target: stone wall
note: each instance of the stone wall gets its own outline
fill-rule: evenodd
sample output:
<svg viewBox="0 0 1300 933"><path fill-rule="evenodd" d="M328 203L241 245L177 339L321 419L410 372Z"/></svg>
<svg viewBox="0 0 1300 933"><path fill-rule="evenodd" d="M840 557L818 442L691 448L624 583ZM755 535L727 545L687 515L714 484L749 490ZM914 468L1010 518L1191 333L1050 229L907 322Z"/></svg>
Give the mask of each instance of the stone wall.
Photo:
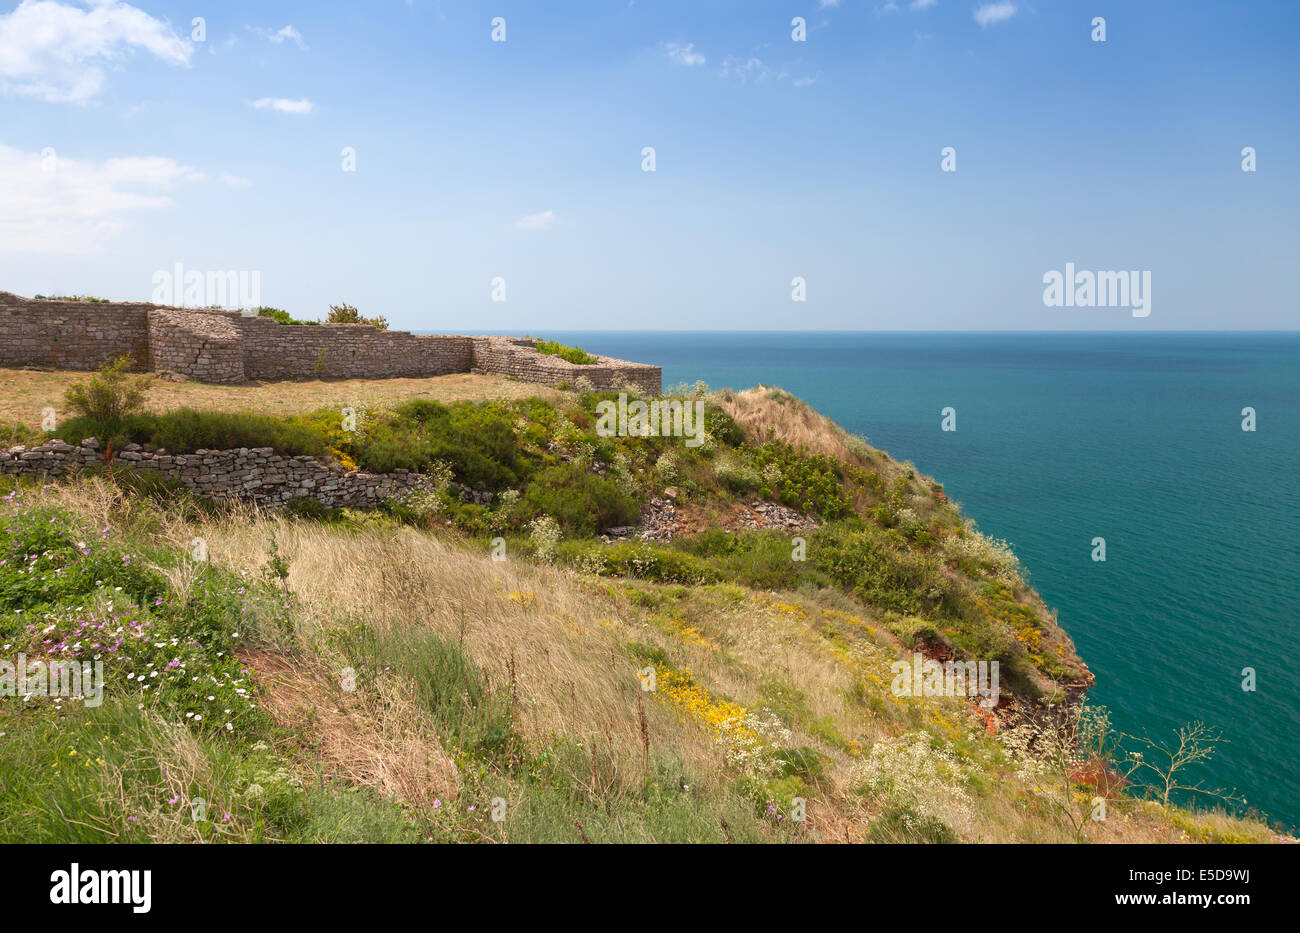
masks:
<svg viewBox="0 0 1300 933"><path fill-rule="evenodd" d="M177 372L205 382L234 383L251 379L424 377L459 372L499 374L545 385L575 384L582 375L597 389L619 388L629 383L652 395L661 392L661 367L600 356L595 364L582 366L536 352L532 340L495 336L419 335L355 324L282 325L266 318L246 317L236 311L169 308L146 304L32 300L0 291L0 366L34 365L88 371L124 354L131 355L140 369Z"/></svg>
<svg viewBox="0 0 1300 933"><path fill-rule="evenodd" d="M245 371L249 379L422 377L469 371L471 367L471 338L457 336L417 335L402 331L382 331L367 325L339 324L301 325L282 325L265 318L248 318L234 315L242 334Z"/></svg>
<svg viewBox="0 0 1300 933"><path fill-rule="evenodd" d="M296 498L313 498L326 507L369 507L423 485L425 475L401 470L385 474L345 471L336 463L307 456L287 457L274 453L271 448L245 448L225 450L201 450L191 454L174 454L131 443L113 457L113 464L173 478L203 498L214 500L241 500L272 508ZM0 474L37 478L63 476L84 468L105 465L104 453L95 439L85 439L77 447L57 439L29 448L21 446L0 451Z"/></svg>
<svg viewBox="0 0 1300 933"><path fill-rule="evenodd" d="M473 372L503 374L525 381L553 385L566 384L572 388L580 377L585 377L595 389L618 389L629 383L652 396L661 393L661 367L619 360L611 357L597 356L598 363L586 365L575 364L556 356L537 353L532 339L501 337L473 337Z"/></svg>
<svg viewBox="0 0 1300 933"><path fill-rule="evenodd" d="M221 383L239 383L247 379L244 347L240 330L229 317L211 314L194 314L181 310L154 308L148 314L149 346L153 369L159 371L171 370L204 382Z"/></svg>
<svg viewBox="0 0 1300 933"><path fill-rule="evenodd" d="M94 369L125 354L130 355L140 369L152 369L148 323L150 304L109 304L86 302L33 302L0 291L0 366L36 365L62 369L85 370Z"/></svg>

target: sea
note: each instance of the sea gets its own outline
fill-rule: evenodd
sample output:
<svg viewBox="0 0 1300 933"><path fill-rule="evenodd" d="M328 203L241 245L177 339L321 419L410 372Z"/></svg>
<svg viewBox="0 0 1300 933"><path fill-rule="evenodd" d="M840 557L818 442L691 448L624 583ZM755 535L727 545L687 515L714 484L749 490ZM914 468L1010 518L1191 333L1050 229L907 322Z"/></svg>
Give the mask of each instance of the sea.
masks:
<svg viewBox="0 0 1300 933"><path fill-rule="evenodd" d="M664 385L702 380L714 387L779 386L939 482L986 534L1010 542L1048 606L1054 609L1097 679L1088 699L1109 708L1115 729L1169 744L1181 726L1202 721L1223 734L1211 760L1189 771L1190 783L1231 790L1272 821L1290 829L1300 826L1300 332L1028 333L1000 332L547 332L545 336L596 353L663 366ZM946 408L955 409L955 431L941 430ZM1105 541L1105 561L1095 560L1097 538Z"/></svg>

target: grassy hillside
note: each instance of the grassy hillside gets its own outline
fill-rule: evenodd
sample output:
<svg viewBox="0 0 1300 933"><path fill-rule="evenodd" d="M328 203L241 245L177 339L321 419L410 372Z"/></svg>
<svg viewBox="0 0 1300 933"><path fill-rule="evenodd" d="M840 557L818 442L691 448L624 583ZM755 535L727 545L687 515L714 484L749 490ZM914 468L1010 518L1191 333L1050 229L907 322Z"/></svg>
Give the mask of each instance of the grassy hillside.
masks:
<svg viewBox="0 0 1300 933"><path fill-rule="evenodd" d="M11 654L102 660L108 682L102 707L45 699L0 698L0 840L53 841L972 841L1269 841L1262 822L1179 809L1125 784L1103 713L1079 708L1091 675L1005 545L983 538L936 483L845 432L779 389L708 393L701 387L679 395L706 403L708 438L696 448L677 438L599 437L594 430L600 393L466 402L356 403L357 429L342 431L337 408L297 412L277 419L161 411L110 425L72 424L183 450L259 435L369 469L415 468L436 478L430 490L373 512L326 511L305 502L280 515L211 505L122 469L45 486L10 483L0 507L0 644ZM915 651L937 658L999 660L1006 701L992 714L964 698L895 696L890 663ZM600 535L648 516L674 533L649 541ZM1090 820L1098 796L1107 799L1105 821ZM202 798L206 819L192 819L193 799ZM778 503L782 521L760 527Z"/></svg>

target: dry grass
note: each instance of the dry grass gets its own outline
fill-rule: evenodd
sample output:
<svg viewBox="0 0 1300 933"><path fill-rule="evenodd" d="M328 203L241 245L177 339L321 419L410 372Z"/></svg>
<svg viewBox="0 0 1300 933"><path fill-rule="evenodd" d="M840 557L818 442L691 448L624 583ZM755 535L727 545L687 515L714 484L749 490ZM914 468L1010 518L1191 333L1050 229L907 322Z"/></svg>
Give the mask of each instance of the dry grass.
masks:
<svg viewBox="0 0 1300 933"><path fill-rule="evenodd" d="M350 535L313 523L267 517L254 521L238 516L213 524L173 529L178 542L200 534L208 541L210 560L235 569L256 571L267 553L272 534L291 567L289 583L308 621L301 634L309 640L336 625L360 618L380 632L419 626L462 644L493 685L504 690L509 683L520 699L518 726L525 739L542 747L557 733L611 748L620 756L641 756L637 666L623 652L623 643L635 627L619 616L617 607L581 586L571 573L519 561L498 563L427 534L409 530L366 529ZM653 739L712 768L717 766L717 751L667 711L647 708Z"/></svg>
<svg viewBox="0 0 1300 933"><path fill-rule="evenodd" d="M321 765L326 776L371 788L416 807L431 806L435 800L454 800L458 792L459 771L442 747L430 717L394 679L376 681L375 689L347 692L341 689L341 665L330 671L320 658L302 654L291 659L275 653L249 651L240 655L264 691L264 707L299 745L289 755L312 766Z"/></svg>
<svg viewBox="0 0 1300 933"><path fill-rule="evenodd" d="M880 465L881 458L888 460L887 455L868 446L865 440L850 434L830 419L783 390L762 385L739 391L723 390L710 398L742 428L750 438L756 441L782 440L796 447L806 447L809 452L824 455L850 465L870 467Z"/></svg>
<svg viewBox="0 0 1300 933"><path fill-rule="evenodd" d="M462 373L424 378L361 379L248 382L236 385L217 385L198 382L173 382L159 377L151 382L146 404L151 411L162 412L186 406L206 411L249 412L281 417L327 407L384 407L415 399L449 402L537 396L554 401L564 394L546 386L512 380L501 376ZM54 407L59 418L71 417L63 402L65 389L87 377L83 372L0 368L0 422L20 422L34 429L40 425L44 408Z"/></svg>

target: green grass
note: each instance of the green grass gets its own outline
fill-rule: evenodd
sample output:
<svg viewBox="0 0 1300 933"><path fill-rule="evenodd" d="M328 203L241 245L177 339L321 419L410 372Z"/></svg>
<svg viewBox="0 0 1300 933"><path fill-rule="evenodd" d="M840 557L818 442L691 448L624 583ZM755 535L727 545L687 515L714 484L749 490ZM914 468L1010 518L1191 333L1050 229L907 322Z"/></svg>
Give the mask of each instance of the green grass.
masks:
<svg viewBox="0 0 1300 933"><path fill-rule="evenodd" d="M535 345L538 352L547 355L555 355L571 363L578 365L590 365L595 364L599 361L597 357L578 347L569 346L556 341L546 340L538 340Z"/></svg>

